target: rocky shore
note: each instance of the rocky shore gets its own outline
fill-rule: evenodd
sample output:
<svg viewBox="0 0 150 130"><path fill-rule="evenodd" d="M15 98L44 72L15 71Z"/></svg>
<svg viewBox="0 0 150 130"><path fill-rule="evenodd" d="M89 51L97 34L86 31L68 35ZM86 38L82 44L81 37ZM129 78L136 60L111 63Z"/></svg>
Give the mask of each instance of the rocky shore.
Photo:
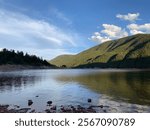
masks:
<svg viewBox="0 0 150 130"><path fill-rule="evenodd" d="M100 112L105 113L109 111L107 111L109 107L109 106L100 105L96 106L90 105L90 101L91 103L92 101L93 100L89 99L87 100L87 104L89 104L89 105L85 107L84 105L84 107L80 105L63 105L57 106L52 104L54 103L51 101L47 101L47 104L44 105L46 105L46 109L41 112L44 113L95 113ZM0 113L42 113L40 112L35 110L37 109L33 109L32 106L34 102L32 100L28 100L27 103L28 107L26 108L21 108L20 106L16 105L0 105Z"/></svg>
<svg viewBox="0 0 150 130"><path fill-rule="evenodd" d="M96 113L97 111L97 109L101 109L102 110L101 112L105 113L108 111L104 108L107 107L109 106L102 106L104 105L96 106L83 107L79 105L75 106L71 105L66 106L60 105L62 106L55 106L51 105L50 107L44 110L44 112L42 112L43 113ZM18 106L16 106L12 108L12 106L6 105L0 105L0 113L2 113L42 113L40 112L36 111L35 109L27 108L21 108Z"/></svg>

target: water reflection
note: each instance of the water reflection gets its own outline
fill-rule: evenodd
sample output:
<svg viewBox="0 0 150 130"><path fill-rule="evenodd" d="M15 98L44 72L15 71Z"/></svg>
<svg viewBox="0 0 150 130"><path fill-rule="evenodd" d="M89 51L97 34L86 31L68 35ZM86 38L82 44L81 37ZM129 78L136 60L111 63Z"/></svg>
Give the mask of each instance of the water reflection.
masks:
<svg viewBox="0 0 150 130"><path fill-rule="evenodd" d="M88 88L92 90L98 92L96 93L104 94L111 97L115 100L121 100L132 103L150 105L150 74L149 72L137 71L134 72L98 72L76 75L73 76L69 75L70 76L62 75L58 77L57 76L57 80L64 82L76 82L83 85Z"/></svg>
<svg viewBox="0 0 150 130"><path fill-rule="evenodd" d="M7 91L12 91L14 89L20 90L24 87L27 87L28 85L31 86L37 82L40 78L36 76L32 75L15 75L7 74L9 75L4 74L6 75L0 75L0 92Z"/></svg>
<svg viewBox="0 0 150 130"><path fill-rule="evenodd" d="M0 72L0 104L11 104L18 105L23 108L24 107L28 107L28 100L32 100L34 102L31 109L35 109L39 112L43 112L47 107L47 101L53 101L53 104L58 106L65 105L80 105L86 107L90 105L104 105L109 106L108 112L150 112L150 72L136 71L120 71L112 70L114 71L107 70L91 69L93 70L85 69L81 70L77 69L71 70L67 69L61 70L56 69L54 70L34 70L22 71L4 72ZM88 105L87 99L92 98L92 103Z"/></svg>

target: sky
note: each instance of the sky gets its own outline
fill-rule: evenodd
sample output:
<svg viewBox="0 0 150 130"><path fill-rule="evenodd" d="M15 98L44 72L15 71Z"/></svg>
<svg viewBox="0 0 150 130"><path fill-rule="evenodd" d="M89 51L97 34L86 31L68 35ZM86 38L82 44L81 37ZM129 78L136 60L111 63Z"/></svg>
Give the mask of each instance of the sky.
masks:
<svg viewBox="0 0 150 130"><path fill-rule="evenodd" d="M36 55L45 59L49 60L59 55L66 54L76 54L84 50L107 41L117 39L128 36L133 35L140 33L146 34L150 33L150 7L149 9L150 1L148 0L0 0L0 49L4 48L17 50L29 53L29 54Z"/></svg>

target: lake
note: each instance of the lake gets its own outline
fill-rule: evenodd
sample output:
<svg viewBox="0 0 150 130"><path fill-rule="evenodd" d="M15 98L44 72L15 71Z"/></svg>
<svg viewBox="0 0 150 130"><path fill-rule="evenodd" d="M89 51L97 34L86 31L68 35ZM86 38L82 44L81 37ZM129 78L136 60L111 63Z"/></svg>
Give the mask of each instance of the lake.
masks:
<svg viewBox="0 0 150 130"><path fill-rule="evenodd" d="M93 105L94 106L102 105L107 107L107 112L150 112L150 71L130 70L125 70L103 69L45 69L41 70L27 70L4 72L0 72L0 104L18 105L23 108L28 108L28 100L32 100L33 104L30 107L38 112L45 112L45 109L47 109L47 101L52 101L54 106L55 105L59 107L62 105L75 105L73 106L80 105L86 107ZM103 112L100 108L96 108L96 112ZM87 101L89 98L93 100L90 103Z"/></svg>

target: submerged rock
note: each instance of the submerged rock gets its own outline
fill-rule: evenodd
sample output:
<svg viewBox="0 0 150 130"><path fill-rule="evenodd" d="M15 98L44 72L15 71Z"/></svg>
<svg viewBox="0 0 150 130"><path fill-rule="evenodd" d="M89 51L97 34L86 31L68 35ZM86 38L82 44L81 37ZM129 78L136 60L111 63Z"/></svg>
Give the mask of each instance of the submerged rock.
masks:
<svg viewBox="0 0 150 130"><path fill-rule="evenodd" d="M23 108L15 111L18 113L26 113L32 108Z"/></svg>
<svg viewBox="0 0 150 130"><path fill-rule="evenodd" d="M30 111L28 112L30 113L35 113L37 111L34 109Z"/></svg>
<svg viewBox="0 0 150 130"><path fill-rule="evenodd" d="M47 104L50 105L52 104L52 101L47 101Z"/></svg>
<svg viewBox="0 0 150 130"><path fill-rule="evenodd" d="M102 108L105 106L101 105L98 107Z"/></svg>
<svg viewBox="0 0 150 130"><path fill-rule="evenodd" d="M92 101L92 99L89 98L88 101L90 104Z"/></svg>
<svg viewBox="0 0 150 130"><path fill-rule="evenodd" d="M108 111L104 110L102 111L105 113Z"/></svg>
<svg viewBox="0 0 150 130"><path fill-rule="evenodd" d="M0 113L7 113L8 111L8 109L9 105L0 105Z"/></svg>
<svg viewBox="0 0 150 130"><path fill-rule="evenodd" d="M20 106L16 105L13 106L16 108L20 108Z"/></svg>
<svg viewBox="0 0 150 130"><path fill-rule="evenodd" d="M30 106L34 103L33 102L32 100L28 100L28 106Z"/></svg>
<svg viewBox="0 0 150 130"><path fill-rule="evenodd" d="M56 110L58 108L56 106L52 106L51 109L52 110Z"/></svg>
<svg viewBox="0 0 150 130"><path fill-rule="evenodd" d="M47 113L51 113L50 109L46 109L45 112Z"/></svg>

